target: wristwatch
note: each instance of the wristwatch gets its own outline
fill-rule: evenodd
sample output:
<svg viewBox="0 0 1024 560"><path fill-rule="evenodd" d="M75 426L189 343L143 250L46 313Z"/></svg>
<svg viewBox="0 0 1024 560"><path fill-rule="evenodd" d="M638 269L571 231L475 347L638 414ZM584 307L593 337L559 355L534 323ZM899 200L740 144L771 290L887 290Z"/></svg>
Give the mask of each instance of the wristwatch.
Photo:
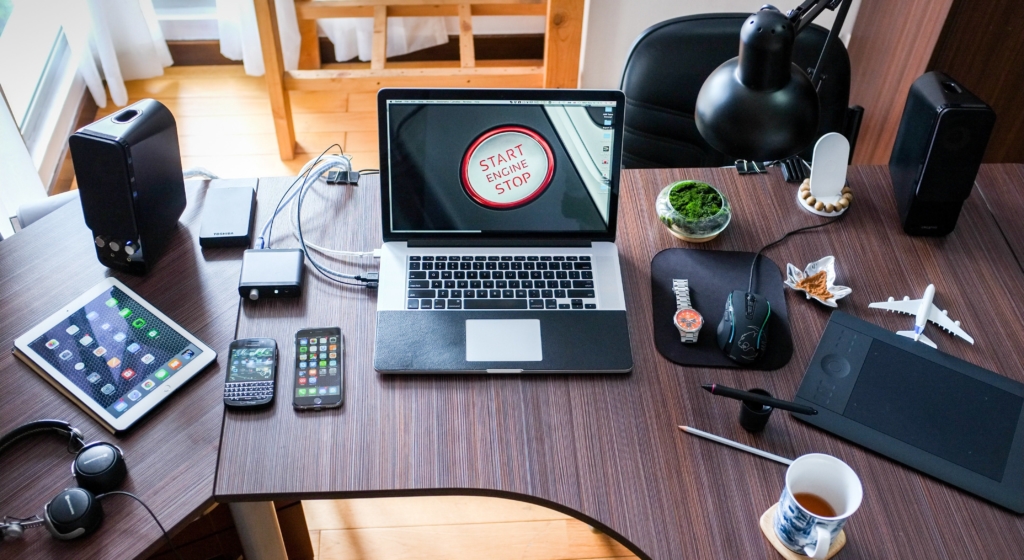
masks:
<svg viewBox="0 0 1024 560"><path fill-rule="evenodd" d="M703 324L703 317L691 306L687 279L673 279L673 290L676 296L677 308L673 321L681 336L682 343L696 343L699 331Z"/></svg>

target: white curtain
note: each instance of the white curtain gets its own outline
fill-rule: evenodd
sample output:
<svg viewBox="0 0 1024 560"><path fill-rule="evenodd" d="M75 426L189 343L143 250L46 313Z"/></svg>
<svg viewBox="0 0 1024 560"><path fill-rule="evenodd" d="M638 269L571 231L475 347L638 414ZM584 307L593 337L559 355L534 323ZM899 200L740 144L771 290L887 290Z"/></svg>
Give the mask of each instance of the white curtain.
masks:
<svg viewBox="0 0 1024 560"><path fill-rule="evenodd" d="M56 15L60 20L79 69L95 102L101 107L106 107L106 94L103 87L103 79L107 82L112 100L119 106L127 105L128 96L124 81L162 76L163 68L174 63L159 26L151 0L65 0Z"/></svg>
<svg viewBox="0 0 1024 560"><path fill-rule="evenodd" d="M217 0L218 27L222 55L233 60L242 60L246 73L250 75L263 75L264 68L253 0ZM418 17L414 18L388 18L387 56L397 56L444 43L449 41L443 17ZM333 18L318 20L319 29L335 44L335 60L344 61L357 57L364 62L371 59L373 18ZM285 70L297 70L301 42L294 4L294 0L276 0L275 4Z"/></svg>

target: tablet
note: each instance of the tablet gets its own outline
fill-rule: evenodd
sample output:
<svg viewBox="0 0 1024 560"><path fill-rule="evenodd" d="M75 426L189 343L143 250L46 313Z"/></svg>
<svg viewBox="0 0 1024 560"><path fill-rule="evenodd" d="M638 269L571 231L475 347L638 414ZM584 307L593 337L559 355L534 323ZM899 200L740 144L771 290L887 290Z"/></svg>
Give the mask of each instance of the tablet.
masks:
<svg viewBox="0 0 1024 560"><path fill-rule="evenodd" d="M794 400L815 406L818 416L793 415L798 418L1018 513L1024 513L1024 385L836 310L831 316Z"/></svg>
<svg viewBox="0 0 1024 560"><path fill-rule="evenodd" d="M73 400L108 430L116 433L127 429L215 359L215 352L116 279L108 278L15 340L14 353L59 390Z"/></svg>

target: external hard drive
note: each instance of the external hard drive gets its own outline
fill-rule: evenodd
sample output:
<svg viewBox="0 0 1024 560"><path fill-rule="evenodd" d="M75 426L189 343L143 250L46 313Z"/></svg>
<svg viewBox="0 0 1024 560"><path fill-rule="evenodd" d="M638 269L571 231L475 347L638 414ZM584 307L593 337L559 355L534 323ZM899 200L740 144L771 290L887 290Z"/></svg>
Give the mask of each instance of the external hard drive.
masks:
<svg viewBox="0 0 1024 560"><path fill-rule="evenodd" d="M256 203L255 190L251 187L222 187L208 189L205 198L199 240L201 247L206 248L233 247L249 247L251 243L251 235Z"/></svg>

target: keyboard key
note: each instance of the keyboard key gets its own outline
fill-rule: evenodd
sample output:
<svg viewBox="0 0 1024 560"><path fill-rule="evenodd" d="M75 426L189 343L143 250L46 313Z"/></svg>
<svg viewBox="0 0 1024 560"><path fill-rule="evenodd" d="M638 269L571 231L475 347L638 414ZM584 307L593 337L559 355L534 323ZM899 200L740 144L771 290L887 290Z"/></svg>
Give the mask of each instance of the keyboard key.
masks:
<svg viewBox="0 0 1024 560"><path fill-rule="evenodd" d="M524 270L528 270L530 271L535 270L535 263L531 262L525 262L527 263L523 263L523 268Z"/></svg>
<svg viewBox="0 0 1024 560"><path fill-rule="evenodd" d="M544 309L544 304L543 300L539 299L531 299L528 301L529 309Z"/></svg>
<svg viewBox="0 0 1024 560"><path fill-rule="evenodd" d="M474 297L481 299L488 298L489 294L488 290L476 290L476 296Z"/></svg>
<svg viewBox="0 0 1024 560"><path fill-rule="evenodd" d="M550 270L543 272L543 278L548 280L552 280L555 279L555 272Z"/></svg>
<svg viewBox="0 0 1024 560"><path fill-rule="evenodd" d="M570 309L570 304L558 304L558 309Z"/></svg>
<svg viewBox="0 0 1024 560"><path fill-rule="evenodd" d="M423 262L421 266L423 270L433 270L434 268L434 263L432 262Z"/></svg>
<svg viewBox="0 0 1024 560"><path fill-rule="evenodd" d="M537 256L528 256L526 257L527 261L533 261L535 262L539 260L539 257Z"/></svg>
<svg viewBox="0 0 1024 560"><path fill-rule="evenodd" d="M464 309L471 309L475 310L486 309L527 309L527 301L519 299L473 299L464 301Z"/></svg>
<svg viewBox="0 0 1024 560"><path fill-rule="evenodd" d="M427 275L428 279L439 279L441 274L437 271L429 271Z"/></svg>
<svg viewBox="0 0 1024 560"><path fill-rule="evenodd" d="M410 299L409 301L408 299L408 304L407 308L410 309L418 309L419 307L419 301L415 299Z"/></svg>
<svg viewBox="0 0 1024 560"><path fill-rule="evenodd" d="M597 308L596 304L590 303L588 303L584 305L585 309L595 309Z"/></svg>
<svg viewBox="0 0 1024 560"><path fill-rule="evenodd" d="M524 256L516 256L512 258L516 261L520 261L521 262L526 260L526 257Z"/></svg>
<svg viewBox="0 0 1024 560"><path fill-rule="evenodd" d="M589 271L582 271L581 274L582 279L593 279L593 272Z"/></svg>
<svg viewBox="0 0 1024 560"><path fill-rule="evenodd" d="M495 281L491 281L487 280L482 282L484 290L485 289L492 289L495 287L494 282Z"/></svg>
<svg viewBox="0 0 1024 560"><path fill-rule="evenodd" d="M555 261L565 261L565 257L563 256L556 256L552 259Z"/></svg>
<svg viewBox="0 0 1024 560"><path fill-rule="evenodd" d="M572 309L583 309L583 305L582 300L578 299L572 299L571 302Z"/></svg>
<svg viewBox="0 0 1024 560"><path fill-rule="evenodd" d="M447 280L443 282L443 287L447 289L450 289L455 288L456 284L454 280Z"/></svg>
<svg viewBox="0 0 1024 560"><path fill-rule="evenodd" d="M450 271L459 270L461 266L461 263L457 262L449 262L446 268ZM467 264L467 268L468 270L468 266Z"/></svg>
<svg viewBox="0 0 1024 560"><path fill-rule="evenodd" d="M420 301L420 307L421 309L425 309L427 310L432 309L432 300L428 299L424 299Z"/></svg>
<svg viewBox="0 0 1024 560"><path fill-rule="evenodd" d="M514 292L515 291L506 289L507 290L501 290L501 297L504 298L514 298L515 296Z"/></svg>
<svg viewBox="0 0 1024 560"><path fill-rule="evenodd" d="M409 259L411 261L417 261L417 262L421 260L421 257L419 256L410 256Z"/></svg>
<svg viewBox="0 0 1024 560"><path fill-rule="evenodd" d="M563 280L559 281L559 288L566 289L568 289L572 287L571 282L568 280Z"/></svg>
<svg viewBox="0 0 1024 560"><path fill-rule="evenodd" d="M510 266L511 264L512 263L503 261L498 263L498 269L501 270L510 270Z"/></svg>
<svg viewBox="0 0 1024 560"><path fill-rule="evenodd" d="M568 275L567 271L558 271L555 273L555 277L560 280L568 279Z"/></svg>
<svg viewBox="0 0 1024 560"><path fill-rule="evenodd" d="M436 297L436 292L433 290L426 290L419 289L415 290L408 290L408 298L428 298L432 299Z"/></svg>
<svg viewBox="0 0 1024 560"><path fill-rule="evenodd" d="M475 271L470 271L466 273L466 275L467 279L471 280L475 280L480 278L479 274Z"/></svg>
<svg viewBox="0 0 1024 560"><path fill-rule="evenodd" d="M483 262L476 261L472 263L472 270L478 270L476 271L482 270L484 269L485 263Z"/></svg>
<svg viewBox="0 0 1024 560"><path fill-rule="evenodd" d="M530 278L532 273L530 272L521 270L516 273L518 279L523 280Z"/></svg>
<svg viewBox="0 0 1024 560"><path fill-rule="evenodd" d="M577 262L573 264L575 270L592 270L592 264L589 262Z"/></svg>
<svg viewBox="0 0 1024 560"><path fill-rule="evenodd" d="M429 288L429 281L425 280L410 280L408 283L408 288L413 289L424 289Z"/></svg>
<svg viewBox="0 0 1024 560"><path fill-rule="evenodd" d="M546 262L540 262L536 264L536 270L548 270L548 263Z"/></svg>
<svg viewBox="0 0 1024 560"><path fill-rule="evenodd" d="M420 262L410 262L408 265L408 270L412 271L413 270L420 270L421 266Z"/></svg>
<svg viewBox="0 0 1024 560"><path fill-rule="evenodd" d="M576 256L567 256L566 259L568 261L578 261L578 257Z"/></svg>
<svg viewBox="0 0 1024 560"><path fill-rule="evenodd" d="M520 262L516 261L518 262L512 262L511 265L511 270L523 270L523 264L525 263ZM516 257L517 259L521 257Z"/></svg>
<svg viewBox="0 0 1024 560"><path fill-rule="evenodd" d="M573 265L574 263L568 262L563 262L561 266L562 270L571 270L573 269ZM581 264L579 263L575 263L576 264Z"/></svg>
<svg viewBox="0 0 1024 560"><path fill-rule="evenodd" d="M462 290L455 289L450 291L450 296L448 297L455 299L460 299L463 297L462 292Z"/></svg>
<svg viewBox="0 0 1024 560"><path fill-rule="evenodd" d="M475 291L473 290L466 290L465 289L463 298L474 298L475 296Z"/></svg>
<svg viewBox="0 0 1024 560"><path fill-rule="evenodd" d="M431 256L423 256L422 259L422 261L433 261L435 257Z"/></svg>
<svg viewBox="0 0 1024 560"><path fill-rule="evenodd" d="M484 256L475 256L474 259L474 261L486 261L488 257Z"/></svg>
<svg viewBox="0 0 1024 560"><path fill-rule="evenodd" d="M552 261L552 257L550 256L541 256L539 261L543 261L548 262Z"/></svg>
<svg viewBox="0 0 1024 560"><path fill-rule="evenodd" d="M471 270L473 265L473 263L469 262L460 262L459 265L460 270Z"/></svg>
<svg viewBox="0 0 1024 560"><path fill-rule="evenodd" d="M437 298L445 298L445 299L449 298L449 290L445 289L440 289L442 290L437 290ZM570 290L571 293L574 290Z"/></svg>
<svg viewBox="0 0 1024 560"><path fill-rule="evenodd" d="M489 271L483 271L479 273L479 275L480 279L484 280L488 280L492 279L492 275L493 273Z"/></svg>
<svg viewBox="0 0 1024 560"><path fill-rule="evenodd" d="M498 261L501 259L497 256L488 256L487 259L489 262Z"/></svg>
<svg viewBox="0 0 1024 560"><path fill-rule="evenodd" d="M591 257L589 256L580 256L579 259L581 261L591 261Z"/></svg>
<svg viewBox="0 0 1024 560"><path fill-rule="evenodd" d="M552 299L546 299L544 300L545 304L545 308L548 309L557 309L557 304L556 300Z"/></svg>
<svg viewBox="0 0 1024 560"><path fill-rule="evenodd" d="M433 301L434 309L445 309L445 300L441 299L436 299Z"/></svg>
<svg viewBox="0 0 1024 560"><path fill-rule="evenodd" d="M473 261L474 259L474 257L470 256L462 256L461 259L463 261Z"/></svg>
<svg viewBox="0 0 1024 560"><path fill-rule="evenodd" d="M424 279L427 277L427 273L423 271L411 271L413 272L409 272L409 279Z"/></svg>
<svg viewBox="0 0 1024 560"><path fill-rule="evenodd" d="M490 260L485 264L485 269L488 270L496 270L497 268L498 263Z"/></svg>
<svg viewBox="0 0 1024 560"><path fill-rule="evenodd" d="M566 296L566 291L562 289L558 289L556 290L555 291L555 297L559 299L564 299L568 296Z"/></svg>
<svg viewBox="0 0 1024 560"><path fill-rule="evenodd" d="M545 298L546 299L550 299L554 297L553 292L553 290L549 289L543 289L545 290L541 290L541 297Z"/></svg>
<svg viewBox="0 0 1024 560"><path fill-rule="evenodd" d="M500 259L502 261L508 262L513 260L513 257L511 256L501 256Z"/></svg>
<svg viewBox="0 0 1024 560"><path fill-rule="evenodd" d="M514 291L515 295L516 298L520 298L520 299L528 297L527 296L527 291L522 289L519 289ZM539 298L539 294L535 297Z"/></svg>
<svg viewBox="0 0 1024 560"><path fill-rule="evenodd" d="M462 300L458 299L451 299L447 301L447 308L451 310L452 309L462 309Z"/></svg>
<svg viewBox="0 0 1024 560"><path fill-rule="evenodd" d="M583 289L594 289L594 284L592 280L572 280L572 288Z"/></svg>
<svg viewBox="0 0 1024 560"><path fill-rule="evenodd" d="M434 280L430 282L430 288L433 289L439 289L443 287L443 282L439 280Z"/></svg>
<svg viewBox="0 0 1024 560"><path fill-rule="evenodd" d="M540 292L540 290L533 289L528 291L528 296L521 296L523 297L527 297L535 299L539 299L541 297ZM518 294L517 292L517 297L519 297Z"/></svg>
<svg viewBox="0 0 1024 560"><path fill-rule="evenodd" d="M525 289L532 289L533 287L533 282L530 280L523 280L521 283L521 287Z"/></svg>
<svg viewBox="0 0 1024 560"><path fill-rule="evenodd" d="M501 291L496 289L493 289L488 291L488 297L491 298L495 299L499 299L503 296L501 296Z"/></svg>
<svg viewBox="0 0 1024 560"><path fill-rule="evenodd" d="M570 289L568 292L568 298L595 298L595 291L593 290Z"/></svg>
<svg viewBox="0 0 1024 560"><path fill-rule="evenodd" d="M481 281L477 280L473 280L469 282L470 286L470 288L475 289L479 289L483 286L482 285Z"/></svg>
<svg viewBox="0 0 1024 560"><path fill-rule="evenodd" d="M436 261L447 261L447 256L438 256L434 257L435 262Z"/></svg>
<svg viewBox="0 0 1024 560"><path fill-rule="evenodd" d="M553 280L548 280L546 284L548 289L555 289L559 287L558 282L559 281Z"/></svg>
<svg viewBox="0 0 1024 560"><path fill-rule="evenodd" d="M495 288L504 290L509 288L508 283L508 282L504 280L500 280L495 282Z"/></svg>
<svg viewBox="0 0 1024 560"><path fill-rule="evenodd" d="M461 270L460 271L456 271L452 274L456 280L462 280L466 279L466 275L469 273Z"/></svg>
<svg viewBox="0 0 1024 560"><path fill-rule="evenodd" d="M579 271L574 270L568 272L569 278L572 280L579 280L581 277L581 272Z"/></svg>
<svg viewBox="0 0 1024 560"><path fill-rule="evenodd" d="M469 282L465 280L460 280L456 283L456 287L459 289L465 289L469 287Z"/></svg>

